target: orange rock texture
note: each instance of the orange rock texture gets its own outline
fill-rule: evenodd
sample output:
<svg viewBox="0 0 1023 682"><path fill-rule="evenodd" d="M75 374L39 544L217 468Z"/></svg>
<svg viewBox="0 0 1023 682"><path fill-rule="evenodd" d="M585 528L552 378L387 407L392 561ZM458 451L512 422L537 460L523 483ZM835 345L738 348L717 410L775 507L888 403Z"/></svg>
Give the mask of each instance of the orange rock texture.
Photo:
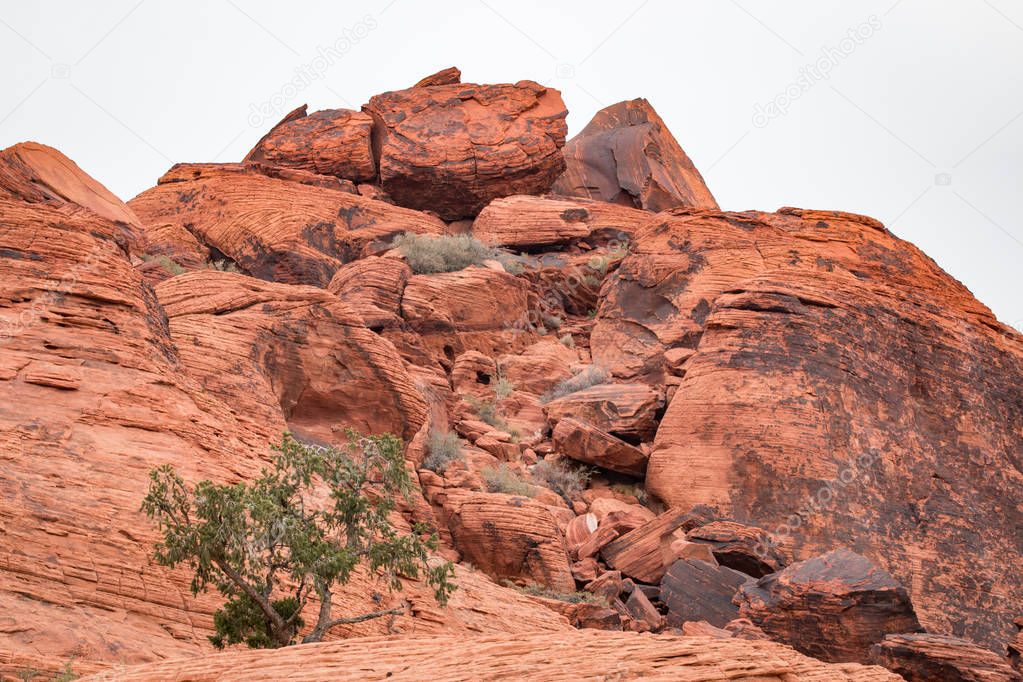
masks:
<svg viewBox="0 0 1023 682"><path fill-rule="evenodd" d="M921 252L866 216L818 210L722 212L692 162L645 99L613 104L566 144L565 107L557 91L533 82L469 85L450 67L405 89L376 95L360 110L296 108L237 163L180 163L127 205L56 150L29 141L0 153L0 679L72 668L95 679L481 679L864 680L909 679L1018 679L1023 549L1023 340ZM409 601L405 613L335 628L327 642L275 651L211 653L212 614L224 601L214 592L191 596L188 569L166 570L150 560L158 531L139 510L152 467L171 463L189 481L235 482L257 475L283 430L310 444L339 444L346 429L399 435L415 488L393 518L401 533L426 522L441 538L434 558L456 561L456 592L443 608L422 583L405 578L402 593L382 594L382 577L363 567L333 596L337 613L353 615ZM426 249L443 268L424 267L414 249Z"/></svg>

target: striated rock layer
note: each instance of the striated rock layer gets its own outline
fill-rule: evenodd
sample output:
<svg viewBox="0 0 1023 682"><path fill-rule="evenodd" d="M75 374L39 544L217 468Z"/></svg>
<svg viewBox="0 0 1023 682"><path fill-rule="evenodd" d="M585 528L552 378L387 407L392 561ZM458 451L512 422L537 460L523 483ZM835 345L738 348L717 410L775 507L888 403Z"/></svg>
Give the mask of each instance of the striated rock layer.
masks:
<svg viewBox="0 0 1023 682"><path fill-rule="evenodd" d="M240 651L111 671L84 678L83 682L144 680L148 682L188 680L192 682L224 682L352 680L420 680L427 677L438 682L454 682L468 679L621 680L705 681L754 680L761 682L895 682L901 678L879 667L854 664L827 664L801 655L787 647L771 642L581 630L557 634L535 633L512 636L364 638L332 643L302 645L274 651Z"/></svg>
<svg viewBox="0 0 1023 682"><path fill-rule="evenodd" d="M594 358L619 375L663 382L683 374L659 428L645 479L649 490L672 506L714 505L722 516L764 527L798 560L844 544L888 569L910 592L924 627L997 646L1009 638L1018 607L1005 598L1023 588L1020 572L1005 570L1023 560L1023 449L1023 336L996 321L991 312L915 247L894 237L873 219L835 212L783 209L776 213L726 213L680 210L662 213L637 235L630 254L610 277L590 344ZM670 355L679 349L690 351L680 365L671 366Z"/></svg>

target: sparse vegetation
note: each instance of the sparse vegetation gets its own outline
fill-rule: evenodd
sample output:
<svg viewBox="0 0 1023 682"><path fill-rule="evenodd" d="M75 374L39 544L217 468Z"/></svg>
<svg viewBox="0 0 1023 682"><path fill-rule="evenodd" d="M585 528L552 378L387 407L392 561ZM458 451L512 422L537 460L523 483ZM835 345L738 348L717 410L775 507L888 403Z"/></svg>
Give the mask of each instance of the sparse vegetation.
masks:
<svg viewBox="0 0 1023 682"><path fill-rule="evenodd" d="M648 496L644 488L639 483L614 483L609 487L614 491L622 495L635 497L640 504L646 504L648 500Z"/></svg>
<svg viewBox="0 0 1023 682"><path fill-rule="evenodd" d="M241 274L241 271L237 265L233 262L225 259L214 260L207 265L207 269L232 273Z"/></svg>
<svg viewBox="0 0 1023 682"><path fill-rule="evenodd" d="M566 334L559 338L560 343L568 348L574 348L575 346L574 337L570 334Z"/></svg>
<svg viewBox="0 0 1023 682"><path fill-rule="evenodd" d="M505 586L512 588L522 593L543 598L556 600L574 604L582 603L600 605L607 605L606 599L593 593L584 591L564 592L559 592L542 585L535 585L520 586L508 581L504 581Z"/></svg>
<svg viewBox="0 0 1023 682"><path fill-rule="evenodd" d="M153 262L168 273L174 276L180 275L185 272L185 268L169 257L165 255L157 255L143 254L141 257L144 262Z"/></svg>
<svg viewBox="0 0 1023 682"><path fill-rule="evenodd" d="M46 673L36 668L26 668L21 670L16 673L16 677L23 682L38 682L41 678L47 680L47 682L71 682L80 678L81 676L74 672L72 665L73 661L66 661L61 671L57 672L51 677L45 677Z"/></svg>
<svg viewBox="0 0 1023 682"><path fill-rule="evenodd" d="M563 323L562 318L556 315L545 314L543 317L544 326L549 330L559 330Z"/></svg>
<svg viewBox="0 0 1023 682"><path fill-rule="evenodd" d="M434 429L430 431L427 446L427 456L423 459L422 467L439 474L443 475L450 464L455 461L465 460L458 435L452 432Z"/></svg>
<svg viewBox="0 0 1023 682"><path fill-rule="evenodd" d="M481 265L485 260L497 258L497 252L469 235L422 235L406 232L394 239L392 245L400 251L416 274L428 274L450 272L461 270L472 265Z"/></svg>
<svg viewBox="0 0 1023 682"><path fill-rule="evenodd" d="M606 369L598 365L590 365L571 377L564 379L541 397L541 402L545 403L564 396L607 381L610 375Z"/></svg>
<svg viewBox="0 0 1023 682"><path fill-rule="evenodd" d="M193 571L191 589L195 595L213 585L228 601L214 615L215 634L209 640L218 648L243 642L253 648L275 648L292 644L304 626L301 614L313 595L320 604L316 623L301 641L316 642L336 626L405 612L404 606L333 619L330 599L336 586L346 584L359 564L381 574L389 590L401 590L400 576L419 577L434 588L434 597L443 605L452 591L453 566L450 562L429 566L428 553L437 547L437 536L418 524L411 535L400 535L389 520L400 496L408 497L414 488L404 460L402 440L388 434L364 437L349 431L349 442L341 448L309 446L285 434L275 449L274 463L250 483L220 484L205 480L190 487L168 464L153 470L142 510L159 524L162 535L153 555L157 563L171 568L183 563ZM323 489L330 493L324 502Z"/></svg>
<svg viewBox="0 0 1023 682"><path fill-rule="evenodd" d="M494 383L493 388L494 393L497 399L501 400L509 396L515 389L514 383L504 377L499 376Z"/></svg>
<svg viewBox="0 0 1023 682"><path fill-rule="evenodd" d="M480 473L489 492L510 494L527 497L533 497L536 493L535 487L520 477L518 473L506 464L502 463L494 467L484 467Z"/></svg>
<svg viewBox="0 0 1023 682"><path fill-rule="evenodd" d="M495 257L502 265L507 273L517 276L524 273L526 269L526 265L525 261L522 257L502 251L496 251Z"/></svg>
<svg viewBox="0 0 1023 682"><path fill-rule="evenodd" d="M598 311L595 309L591 309L587 311L587 317L590 319L595 319Z"/></svg>
<svg viewBox="0 0 1023 682"><path fill-rule="evenodd" d="M560 460L552 459L543 459L533 466L531 474L535 481L557 493L571 505L571 501L585 489L592 474L590 469Z"/></svg>
<svg viewBox="0 0 1023 682"><path fill-rule="evenodd" d="M495 400L483 400L479 399L474 396L468 395L463 398L470 406L482 421L502 431L508 431L509 427L507 423L498 413L497 405Z"/></svg>

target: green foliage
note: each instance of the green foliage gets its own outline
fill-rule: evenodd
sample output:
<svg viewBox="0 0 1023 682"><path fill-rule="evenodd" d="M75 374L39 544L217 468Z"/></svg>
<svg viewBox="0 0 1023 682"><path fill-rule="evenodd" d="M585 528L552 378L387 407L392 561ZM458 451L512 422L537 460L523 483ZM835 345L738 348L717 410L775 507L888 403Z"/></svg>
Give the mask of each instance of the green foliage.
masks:
<svg viewBox="0 0 1023 682"><path fill-rule="evenodd" d="M589 365L578 373L560 382L541 397L541 402L545 403L564 396L607 381L610 375L608 371L599 365Z"/></svg>
<svg viewBox="0 0 1023 682"><path fill-rule="evenodd" d="M66 661L61 671L48 678L49 682L71 682L80 678L80 675L74 672L72 667L73 661ZM16 677L23 682L29 682L34 681L47 674L38 669L29 667L20 670L16 673Z"/></svg>
<svg viewBox="0 0 1023 682"><path fill-rule="evenodd" d="M535 487L521 478L518 473L503 462L495 467L486 467L480 472L489 492L510 494L527 497L533 497L536 493Z"/></svg>
<svg viewBox="0 0 1023 682"><path fill-rule="evenodd" d="M595 309L591 309L587 311L587 317L590 319L595 319L598 313L599 312Z"/></svg>
<svg viewBox="0 0 1023 682"><path fill-rule="evenodd" d="M531 474L537 482L557 493L571 505L571 500L582 492L586 487L592 474L592 469L575 465L562 460L550 459L543 459L533 466Z"/></svg>
<svg viewBox="0 0 1023 682"><path fill-rule="evenodd" d="M482 421L500 430L508 430L508 423L499 415L496 401L492 400L482 400L470 395L462 397L468 403Z"/></svg>
<svg viewBox="0 0 1023 682"><path fill-rule="evenodd" d="M416 526L413 535L400 535L389 520L398 496L409 496L413 484L405 466L402 441L389 434L365 437L349 431L349 442L342 448L309 446L284 433L272 463L253 481L227 485L204 480L190 488L169 464L153 470L142 510L158 523L163 536L152 555L157 563L170 567L185 563L192 571L191 591L196 594L213 585L228 601L215 615L216 635L210 639L217 646L244 642L253 647L278 647L292 644L303 624L300 614L314 593L321 604L318 620L302 641L319 641L332 626L398 612L393 609L340 619L331 618L331 594L335 586L347 583L360 563L383 575L390 590L401 590L400 575L414 578L423 575L443 605L454 588L451 562L431 567L427 562L429 550L436 549L437 537Z"/></svg>
<svg viewBox="0 0 1023 682"><path fill-rule="evenodd" d="M469 235L423 235L407 232L393 239L392 246L398 249L407 260L414 273L419 274L431 274L457 271L473 265L480 265L486 260L496 258L497 252Z"/></svg>
<svg viewBox="0 0 1023 682"><path fill-rule="evenodd" d="M454 461L465 459L458 436L454 432L432 429L429 434L427 446L427 456L423 459L422 467L442 475L449 465Z"/></svg>

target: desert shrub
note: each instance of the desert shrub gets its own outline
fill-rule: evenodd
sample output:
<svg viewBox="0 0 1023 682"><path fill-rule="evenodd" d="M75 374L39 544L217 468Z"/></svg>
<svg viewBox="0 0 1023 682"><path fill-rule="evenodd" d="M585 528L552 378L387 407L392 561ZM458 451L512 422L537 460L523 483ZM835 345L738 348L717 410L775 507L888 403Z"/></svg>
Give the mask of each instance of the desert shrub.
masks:
<svg viewBox="0 0 1023 682"><path fill-rule="evenodd" d="M571 499L581 493L586 487L592 474L590 469L561 460L551 459L543 459L533 466L531 474L535 481L559 494L571 505Z"/></svg>
<svg viewBox="0 0 1023 682"><path fill-rule="evenodd" d="M635 497L640 504L645 504L648 500L648 496L644 488L637 483L614 483L609 487L614 491L623 495Z"/></svg>
<svg viewBox="0 0 1023 682"><path fill-rule="evenodd" d="M543 317L544 326L549 330L558 330L562 326L563 322L562 318L556 315L545 314Z"/></svg>
<svg viewBox="0 0 1023 682"><path fill-rule="evenodd" d="M225 272L240 274L242 272L234 262L224 259L220 260L214 260L207 265L207 269Z"/></svg>
<svg viewBox="0 0 1023 682"><path fill-rule="evenodd" d="M16 673L16 677L23 682L28 682L37 681L42 678L51 682L72 682L79 679L81 676L73 671L72 661L67 661L61 671L56 673L51 677L46 676L47 674L40 670L35 668L27 668L20 670Z"/></svg>
<svg viewBox="0 0 1023 682"><path fill-rule="evenodd" d="M524 273L526 269L526 262L522 257L511 254L504 251L497 251L494 256L502 265L507 273L514 275L519 275Z"/></svg>
<svg viewBox="0 0 1023 682"><path fill-rule="evenodd" d="M584 591L562 592L555 591L548 587L536 584L523 586L516 585L508 581L504 581L505 585L523 593L534 596L561 601L574 604L585 603L606 606L607 602L604 598L593 593Z"/></svg>
<svg viewBox="0 0 1023 682"><path fill-rule="evenodd" d="M363 437L349 431L349 442L341 448L309 446L284 433L272 463L255 480L228 485L204 480L190 487L168 464L153 470L142 510L158 523L162 536L152 555L157 563L171 568L184 563L193 573L191 589L195 595L212 585L228 600L214 615L215 634L209 640L218 648L243 642L254 648L292 645L303 625L301 614L313 595L321 605L313 628L301 641L318 642L332 627L405 612L403 606L339 618L331 617L332 590L347 583L358 565L381 573L388 590L401 590L401 577L423 577L440 603L445 603L452 590L453 565L449 562L431 566L427 563L429 551L437 547L437 536L418 524L411 535L401 535L389 520L400 496L408 498L414 489L406 467L401 440L391 435Z"/></svg>
<svg viewBox="0 0 1023 682"><path fill-rule="evenodd" d="M513 392L515 388L514 383L504 377L498 377L493 386L493 390L496 397L499 400L506 398Z"/></svg>
<svg viewBox="0 0 1023 682"><path fill-rule="evenodd" d="M508 423L498 414L498 408L495 400L483 400L470 395L464 397L465 402L469 404L481 421L500 430L508 430Z"/></svg>
<svg viewBox="0 0 1023 682"><path fill-rule="evenodd" d="M423 459L422 467L442 475L452 462L464 459L459 438L454 432L432 429L429 434L427 446L427 456Z"/></svg>
<svg viewBox="0 0 1023 682"><path fill-rule="evenodd" d="M468 235L444 235L440 236L422 235L406 232L394 239L392 244L407 260L414 273L419 274L427 274L457 271L473 265L480 265L486 260L497 257L495 250Z"/></svg>
<svg viewBox="0 0 1023 682"><path fill-rule="evenodd" d="M607 381L610 375L606 369L598 365L590 365L571 377L564 379L541 397L541 402L545 403L564 396Z"/></svg>
<svg viewBox="0 0 1023 682"><path fill-rule="evenodd" d="M143 254L141 258L145 262L152 262L156 264L165 271L170 274L176 276L185 273L185 268L169 257L165 255L155 255Z"/></svg>
<svg viewBox="0 0 1023 682"><path fill-rule="evenodd" d="M502 463L494 467L484 467L480 473L489 492L509 494L528 497L533 497L536 493L535 487L520 477L517 472L506 464Z"/></svg>
<svg viewBox="0 0 1023 682"><path fill-rule="evenodd" d="M574 337L570 334L566 334L559 338L560 343L568 348L574 348L575 346Z"/></svg>

